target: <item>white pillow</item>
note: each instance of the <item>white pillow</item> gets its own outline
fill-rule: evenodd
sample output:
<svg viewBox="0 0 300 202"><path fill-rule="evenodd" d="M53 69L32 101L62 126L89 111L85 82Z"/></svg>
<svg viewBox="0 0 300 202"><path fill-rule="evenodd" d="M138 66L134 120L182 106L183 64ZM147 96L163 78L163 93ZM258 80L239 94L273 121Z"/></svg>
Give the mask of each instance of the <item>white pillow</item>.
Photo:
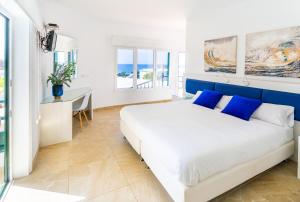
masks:
<svg viewBox="0 0 300 202"><path fill-rule="evenodd" d="M184 98L187 99L194 99L192 98L196 95L194 94L193 94L185 92Z"/></svg>
<svg viewBox="0 0 300 202"><path fill-rule="evenodd" d="M223 95L221 99L218 103L216 107L217 108L221 109L222 110L225 108L232 98L234 96L229 96Z"/></svg>
<svg viewBox="0 0 300 202"><path fill-rule="evenodd" d="M193 96L192 101L193 102L201 95L202 91L197 91L197 93Z"/></svg>
<svg viewBox="0 0 300 202"><path fill-rule="evenodd" d="M261 120L267 122L284 127L293 127L294 125L294 107L290 106L283 105L279 105L267 103L263 103L254 113L252 117L253 118Z"/></svg>

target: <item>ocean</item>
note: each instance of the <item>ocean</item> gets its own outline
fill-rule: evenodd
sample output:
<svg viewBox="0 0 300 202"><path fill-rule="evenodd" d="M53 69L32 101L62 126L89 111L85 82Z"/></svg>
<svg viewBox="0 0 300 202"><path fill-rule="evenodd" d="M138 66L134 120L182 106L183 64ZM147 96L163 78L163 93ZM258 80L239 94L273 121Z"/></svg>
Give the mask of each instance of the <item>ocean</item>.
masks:
<svg viewBox="0 0 300 202"><path fill-rule="evenodd" d="M133 72L133 64L118 64L118 73L124 73L129 74ZM138 70L148 69L153 67L153 65L145 64L138 64ZM165 65L165 68L169 67L167 66L169 65Z"/></svg>

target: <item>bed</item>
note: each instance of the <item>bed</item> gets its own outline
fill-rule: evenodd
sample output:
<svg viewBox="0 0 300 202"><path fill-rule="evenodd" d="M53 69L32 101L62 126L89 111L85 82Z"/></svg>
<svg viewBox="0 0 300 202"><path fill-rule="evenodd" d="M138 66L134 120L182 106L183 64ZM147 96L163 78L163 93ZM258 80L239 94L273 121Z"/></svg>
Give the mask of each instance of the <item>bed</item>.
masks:
<svg viewBox="0 0 300 202"><path fill-rule="evenodd" d="M135 150L145 161L175 202L192 202L207 201L225 192L290 157L294 152L294 145L293 128L285 128L261 121L253 118L248 122L220 113L219 109L212 110L192 104L191 100L183 100L174 102L143 105L137 105L125 107L120 111L121 121L121 131ZM297 94L267 91L270 95L266 96L264 90L253 88L195 80L187 80L186 87L187 92L194 94L199 90L208 89L213 90L217 89L225 94L236 94L259 99L267 99L272 103L277 103L273 100L274 93L284 93L286 100L290 95L299 99ZM298 104L288 103L284 99L278 102L291 105L298 109ZM294 118L299 118L297 109Z"/></svg>

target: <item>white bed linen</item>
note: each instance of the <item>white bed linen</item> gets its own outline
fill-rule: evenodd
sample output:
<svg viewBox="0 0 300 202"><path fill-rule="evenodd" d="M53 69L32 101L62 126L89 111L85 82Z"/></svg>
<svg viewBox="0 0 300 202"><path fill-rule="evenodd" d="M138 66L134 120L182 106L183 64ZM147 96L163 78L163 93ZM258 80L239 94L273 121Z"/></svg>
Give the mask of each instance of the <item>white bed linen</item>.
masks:
<svg viewBox="0 0 300 202"><path fill-rule="evenodd" d="M160 104L138 105L125 107L120 111L121 118L140 139L142 143L153 148L153 153L160 161L165 168L179 179L184 185L191 186L195 185L201 181L215 174L226 170L232 167L256 158L273 150L293 139L293 129L281 127L258 120L252 119L248 122L219 112L221 111L209 109L193 104L188 100Z"/></svg>

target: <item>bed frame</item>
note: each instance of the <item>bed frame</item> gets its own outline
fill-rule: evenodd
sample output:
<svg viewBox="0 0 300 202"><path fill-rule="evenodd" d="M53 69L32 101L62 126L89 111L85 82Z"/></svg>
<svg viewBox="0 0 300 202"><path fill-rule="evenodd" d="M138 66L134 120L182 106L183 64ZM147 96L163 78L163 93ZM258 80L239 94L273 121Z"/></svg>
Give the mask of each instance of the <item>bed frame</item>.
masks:
<svg viewBox="0 0 300 202"><path fill-rule="evenodd" d="M147 142L142 142L138 137L122 119L121 121L121 130L128 141L139 155L143 158L152 171L167 191L174 201L179 202L204 202L210 200L235 187L287 159L291 157L294 153L295 140L293 140L265 155L243 164L237 166L208 178L202 181L195 186L186 186L181 183L176 176L174 176L169 172L151 155L153 148L151 145L147 145ZM199 90L209 89L210 90L217 90L227 95L238 95L253 98L260 99L264 102L277 104L290 105L295 107L295 120L300 121L300 94L289 93L285 92L267 90L256 88L225 84L199 80L187 79L186 82L186 92L194 94Z"/></svg>
<svg viewBox="0 0 300 202"><path fill-rule="evenodd" d="M282 146L276 150L252 161L236 166L231 169L208 178L195 186L186 186L181 183L176 176L174 176L169 172L152 156L153 146L152 146L140 141L137 135L133 133L124 121L121 121L121 130L127 140L139 155L141 156L157 178L175 202L204 202L212 199L239 185L255 176L276 165L292 156L294 152L294 140Z"/></svg>

